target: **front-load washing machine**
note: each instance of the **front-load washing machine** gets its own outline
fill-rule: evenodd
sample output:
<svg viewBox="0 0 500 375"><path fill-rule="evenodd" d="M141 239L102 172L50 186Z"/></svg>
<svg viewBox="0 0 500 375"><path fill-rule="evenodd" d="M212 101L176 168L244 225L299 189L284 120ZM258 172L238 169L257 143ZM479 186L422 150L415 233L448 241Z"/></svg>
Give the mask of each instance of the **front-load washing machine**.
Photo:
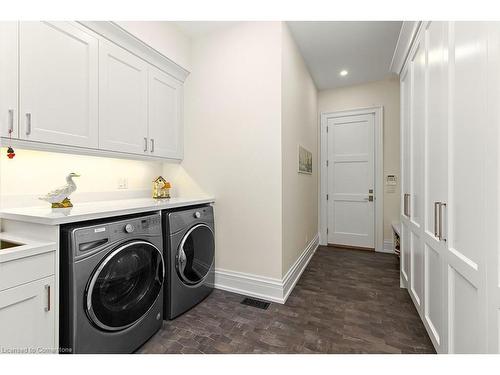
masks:
<svg viewBox="0 0 500 375"><path fill-rule="evenodd" d="M165 257L168 261L168 268L165 291L165 306L164 315L165 319L172 319L193 307L204 299L212 292L214 285L215 251L214 226L214 219L213 208L208 205L162 212L164 229Z"/></svg>
<svg viewBox="0 0 500 375"><path fill-rule="evenodd" d="M163 298L163 289L165 269L163 254L163 244L160 212L68 225L61 227L60 296L60 347L62 353L131 353L151 337L162 326Z"/></svg>

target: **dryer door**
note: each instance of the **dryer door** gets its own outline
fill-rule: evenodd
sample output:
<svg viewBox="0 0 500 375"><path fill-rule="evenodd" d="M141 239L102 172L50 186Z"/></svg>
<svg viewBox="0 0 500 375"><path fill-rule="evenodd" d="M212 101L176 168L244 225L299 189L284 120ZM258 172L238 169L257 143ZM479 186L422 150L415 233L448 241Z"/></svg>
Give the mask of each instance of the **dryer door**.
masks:
<svg viewBox="0 0 500 375"><path fill-rule="evenodd" d="M113 251L103 260L93 274L87 287L86 296L87 313L92 322L102 329L110 331L118 331L131 326L142 318L154 304L160 294L164 278L164 264L161 250L149 242L137 240L123 244Z"/></svg>
<svg viewBox="0 0 500 375"><path fill-rule="evenodd" d="M215 247L214 234L210 227L204 224L198 224L189 229L183 238L179 246L176 257L176 266L177 272L182 281L187 285L194 286L202 282L207 276L214 261Z"/></svg>

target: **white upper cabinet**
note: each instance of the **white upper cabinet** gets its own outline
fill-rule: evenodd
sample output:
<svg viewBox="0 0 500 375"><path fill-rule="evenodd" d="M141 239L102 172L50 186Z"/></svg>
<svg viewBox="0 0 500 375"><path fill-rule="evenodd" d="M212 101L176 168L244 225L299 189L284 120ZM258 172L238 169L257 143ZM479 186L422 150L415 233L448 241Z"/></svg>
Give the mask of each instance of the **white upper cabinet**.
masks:
<svg viewBox="0 0 500 375"><path fill-rule="evenodd" d="M17 27L18 29L18 22L0 22L0 49L1 53L0 64L0 136L5 137L9 137L9 132L13 138L17 138L18 134L17 112L18 104L18 36Z"/></svg>
<svg viewBox="0 0 500 375"><path fill-rule="evenodd" d="M23 147L34 147L54 151L84 152L99 155L113 155L117 152L141 157L183 159L183 81L189 75L187 71L111 22L37 22L0 22L0 137L1 144L5 145L9 136Z"/></svg>
<svg viewBox="0 0 500 375"><path fill-rule="evenodd" d="M138 154L149 154L148 129L148 64L136 56L112 43L100 41L99 78L99 116L100 120L99 133L99 148L107 150Z"/></svg>
<svg viewBox="0 0 500 375"><path fill-rule="evenodd" d="M20 131L19 138L34 141L81 147L97 147L98 143L98 40L80 27L68 22L20 22L19 27L19 65Z"/></svg>
<svg viewBox="0 0 500 375"><path fill-rule="evenodd" d="M182 83L158 69L151 66L149 69L149 104L148 108L149 118L149 133L150 145L149 150L152 155L162 157L169 158L182 159L183 155L183 125L182 121L183 105L183 88Z"/></svg>

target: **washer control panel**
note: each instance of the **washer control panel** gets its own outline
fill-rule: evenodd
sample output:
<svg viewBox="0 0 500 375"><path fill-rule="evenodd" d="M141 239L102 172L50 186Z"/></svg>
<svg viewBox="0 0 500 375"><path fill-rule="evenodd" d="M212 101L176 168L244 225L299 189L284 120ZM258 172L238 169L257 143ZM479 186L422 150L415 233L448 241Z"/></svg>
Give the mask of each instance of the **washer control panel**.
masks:
<svg viewBox="0 0 500 375"><path fill-rule="evenodd" d="M134 225L129 223L125 225L124 229L126 233L130 233L134 232L135 228Z"/></svg>

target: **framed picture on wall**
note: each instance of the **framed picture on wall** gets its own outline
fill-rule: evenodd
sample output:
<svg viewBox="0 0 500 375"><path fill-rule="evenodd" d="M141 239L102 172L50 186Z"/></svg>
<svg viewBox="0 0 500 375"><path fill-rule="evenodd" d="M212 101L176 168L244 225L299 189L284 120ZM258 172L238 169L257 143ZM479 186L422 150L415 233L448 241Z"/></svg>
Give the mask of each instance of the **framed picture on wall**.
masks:
<svg viewBox="0 0 500 375"><path fill-rule="evenodd" d="M308 174L312 174L312 153L300 145L298 145L298 171L299 173Z"/></svg>

